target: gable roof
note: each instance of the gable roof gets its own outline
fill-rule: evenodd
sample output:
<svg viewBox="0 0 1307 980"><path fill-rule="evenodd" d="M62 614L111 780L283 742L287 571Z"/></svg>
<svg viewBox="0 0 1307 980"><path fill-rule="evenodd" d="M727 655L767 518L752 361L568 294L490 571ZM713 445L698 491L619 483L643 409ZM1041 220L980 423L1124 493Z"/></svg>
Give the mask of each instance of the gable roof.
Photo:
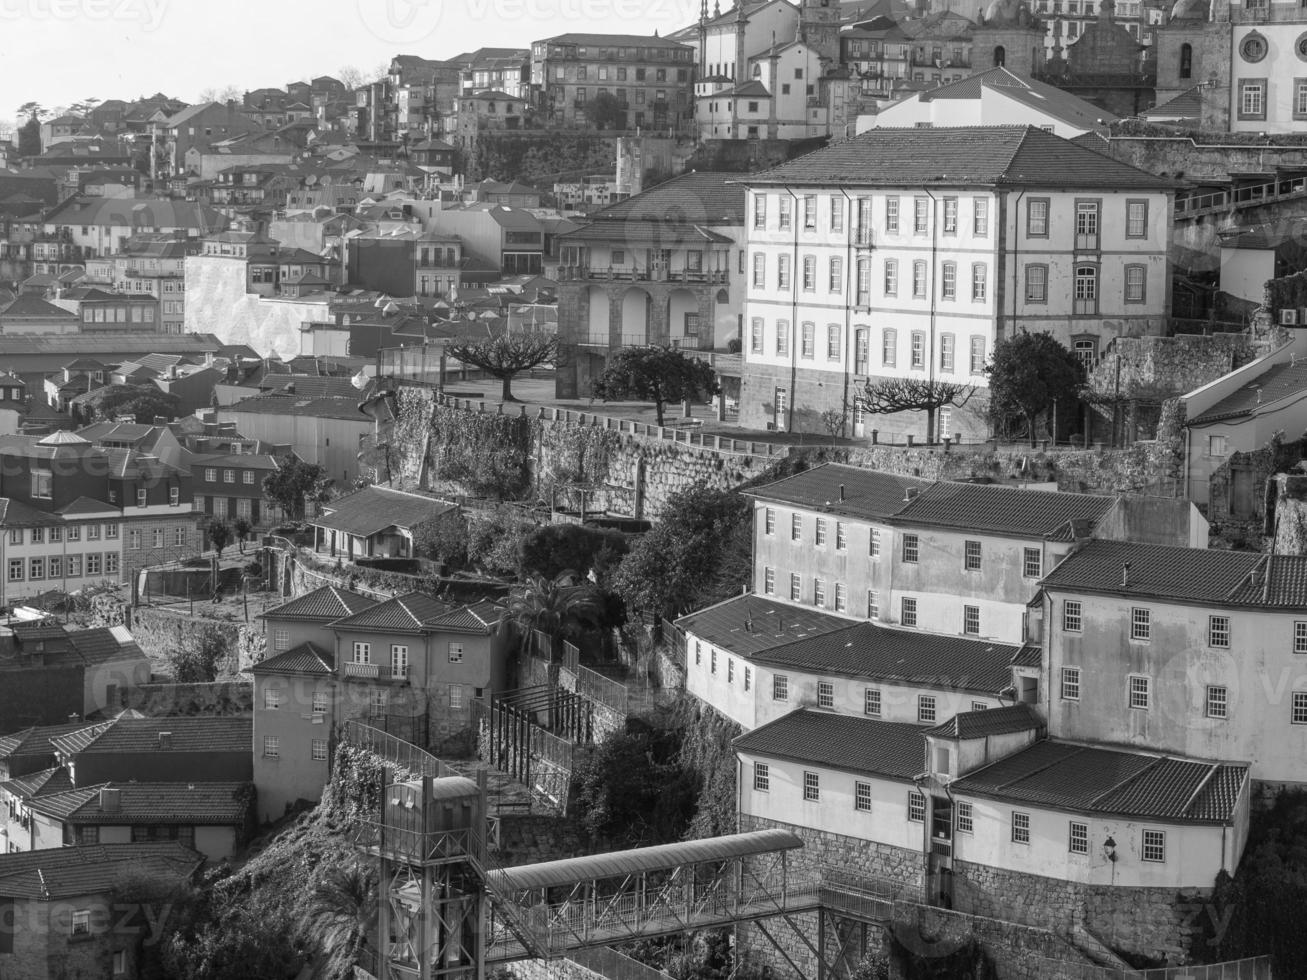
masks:
<svg viewBox="0 0 1307 980"><path fill-rule="evenodd" d="M901 511L907 503L907 490L923 490L931 486L930 481L842 464L827 463L766 485L740 491L745 495L768 501L793 504L803 508L864 519L885 519Z"/></svg>
<svg viewBox="0 0 1307 980"><path fill-rule="evenodd" d="M920 93L916 98L923 103L939 100L973 100L981 98L984 89L999 91L1003 95L1058 118L1077 127L1088 129L1100 128L1101 123L1116 120L1116 116L1066 91L1005 67L995 67Z"/></svg>
<svg viewBox="0 0 1307 980"><path fill-rule="evenodd" d="M364 631L375 630L381 631L418 632L430 628L452 611L450 606L426 594L414 592L392 598L332 624L333 628Z"/></svg>
<svg viewBox="0 0 1307 980"><path fill-rule="evenodd" d="M32 798L27 804L31 810L67 823L84 825L183 824L217 826L243 824L247 816L250 799L241 791L247 784L239 782L112 782ZM116 793L116 803L107 805L101 794L106 788Z"/></svg>
<svg viewBox="0 0 1307 980"><path fill-rule="evenodd" d="M334 673L334 654L323 651L311 642L305 642L291 649L267 658L250 668L250 672L255 674L310 675L329 676Z"/></svg>
<svg viewBox="0 0 1307 980"><path fill-rule="evenodd" d="M712 225L741 225L745 222L746 196L744 187L736 182L738 174L710 172L695 172L679 176L631 197L590 214L590 221L646 221Z"/></svg>
<svg viewBox="0 0 1307 980"><path fill-rule="evenodd" d="M894 516L893 523L908 526L929 526L1021 537L1042 537L1054 534L1073 521L1098 522L1113 505L1115 497L1034 490L999 485L938 482L926 488Z"/></svg>
<svg viewBox="0 0 1307 980"><path fill-rule="evenodd" d="M735 739L733 745L737 752L822 766L848 772L875 774L898 780L911 780L925 770L925 744L920 726L904 723L888 722L806 708L800 708Z"/></svg>
<svg viewBox="0 0 1307 980"><path fill-rule="evenodd" d="M174 881L189 877L204 862L202 856L176 841L152 843L103 844L0 854L0 896L27 900L48 901L109 892L125 872L141 873L157 881Z"/></svg>
<svg viewBox="0 0 1307 980"><path fill-rule="evenodd" d="M1045 740L953 781L950 793L955 796L978 795L1049 808L1198 823L1224 823L1234 819L1239 794L1248 774L1248 765L1209 762Z"/></svg>
<svg viewBox="0 0 1307 980"><path fill-rule="evenodd" d="M926 735L965 740L1032 730L1042 730L1046 725L1031 705L1024 703L1018 703L997 708L960 712L944 723L926 730Z"/></svg>
<svg viewBox="0 0 1307 980"><path fill-rule="evenodd" d="M13 795L24 799L36 796L64 792L73 788L67 769L61 765L11 779L0 783L0 789Z"/></svg>
<svg viewBox="0 0 1307 980"><path fill-rule="evenodd" d="M87 728L86 723L82 721L54 725L29 727L0 738L0 759L8 759L20 756L37 755L53 755L55 749L51 743L51 737L66 735Z"/></svg>
<svg viewBox="0 0 1307 980"><path fill-rule="evenodd" d="M391 527L411 528L424 521L457 509L457 505L431 497L374 486L369 486L323 505L324 515L309 521L314 526L362 536L369 536Z"/></svg>
<svg viewBox="0 0 1307 980"><path fill-rule="evenodd" d="M748 186L778 185L924 187L996 186L1080 189L1163 190L1179 186L1177 181L1145 172L1033 126L897 128L878 127L760 173L739 178Z"/></svg>
<svg viewBox="0 0 1307 980"><path fill-rule="evenodd" d="M1307 359L1296 359L1289 362L1272 365L1188 422L1191 426L1250 416L1262 405L1270 405L1285 398L1307 394Z"/></svg>
<svg viewBox="0 0 1307 980"><path fill-rule="evenodd" d="M914 686L996 694L1011 684L1011 666L1021 646L903 629L893 629L866 621L841 629L748 655L748 659L762 666L857 678L873 678Z"/></svg>
<svg viewBox="0 0 1307 980"><path fill-rule="evenodd" d="M112 721L51 739L57 750L71 754L162 752L187 753L250 752L253 743L252 718L211 716L152 718L132 718L121 716ZM170 748L160 748L160 733L171 733Z"/></svg>
<svg viewBox="0 0 1307 980"><path fill-rule="evenodd" d="M825 613L810 607L788 605L757 595L744 595L729 599L678 619L676 625L709 643L748 657L801 640L849 628L852 620Z"/></svg>

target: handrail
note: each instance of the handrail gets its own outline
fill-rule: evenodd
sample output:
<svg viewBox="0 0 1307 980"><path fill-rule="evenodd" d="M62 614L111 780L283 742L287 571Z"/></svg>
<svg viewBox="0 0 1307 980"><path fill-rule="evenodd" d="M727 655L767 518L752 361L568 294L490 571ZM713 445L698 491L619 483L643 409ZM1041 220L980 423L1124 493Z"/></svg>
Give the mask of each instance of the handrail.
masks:
<svg viewBox="0 0 1307 980"><path fill-rule="evenodd" d="M1299 177L1278 180L1255 185L1248 185L1186 198L1175 202L1175 215L1179 217L1209 210L1218 210L1225 207L1257 206L1286 198L1307 194L1307 178Z"/></svg>

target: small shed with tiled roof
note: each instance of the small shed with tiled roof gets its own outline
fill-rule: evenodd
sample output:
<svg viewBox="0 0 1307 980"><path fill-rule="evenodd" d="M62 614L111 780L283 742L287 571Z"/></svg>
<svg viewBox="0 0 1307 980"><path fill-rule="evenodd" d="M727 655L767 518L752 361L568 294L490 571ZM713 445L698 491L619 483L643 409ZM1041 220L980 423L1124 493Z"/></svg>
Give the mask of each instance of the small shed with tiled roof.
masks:
<svg viewBox="0 0 1307 980"><path fill-rule="evenodd" d="M414 529L425 522L458 515L457 505L434 497L376 486L370 486L322 506L323 515L310 521L315 530L315 544L333 556L340 555L352 560L356 557L412 557L414 553Z"/></svg>

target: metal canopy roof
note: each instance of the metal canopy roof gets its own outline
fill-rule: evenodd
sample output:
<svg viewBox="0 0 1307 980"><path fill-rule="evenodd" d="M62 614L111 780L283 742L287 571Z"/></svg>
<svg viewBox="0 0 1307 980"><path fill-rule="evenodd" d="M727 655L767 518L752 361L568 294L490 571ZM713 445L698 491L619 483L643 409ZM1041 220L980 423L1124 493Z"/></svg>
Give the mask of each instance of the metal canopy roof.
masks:
<svg viewBox="0 0 1307 980"><path fill-rule="evenodd" d="M497 891L521 891L569 885L583 881L610 878L661 870L669 870L682 865L725 860L803 847L803 841L793 832L777 829L754 832L552 861L489 872L488 876L496 879Z"/></svg>

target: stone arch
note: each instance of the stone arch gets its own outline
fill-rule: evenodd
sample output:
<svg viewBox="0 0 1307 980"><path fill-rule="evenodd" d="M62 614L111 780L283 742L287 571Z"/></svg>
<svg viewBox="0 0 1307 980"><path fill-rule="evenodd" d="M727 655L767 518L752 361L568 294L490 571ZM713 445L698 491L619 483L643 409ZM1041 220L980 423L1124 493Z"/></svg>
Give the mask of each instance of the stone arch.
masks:
<svg viewBox="0 0 1307 980"><path fill-rule="evenodd" d="M711 325L702 322L700 315L700 305L698 297L690 289L680 288L671 291L668 300L668 317L669 337L676 345L697 348L700 337L706 336L706 332Z"/></svg>
<svg viewBox="0 0 1307 980"><path fill-rule="evenodd" d="M1003 67L1005 64L1006 56L1005 47L1002 45L996 45L993 51L993 67Z"/></svg>
<svg viewBox="0 0 1307 980"><path fill-rule="evenodd" d="M653 317L653 301L650 293L637 287L630 287L622 294L620 330L622 346L639 346L649 343L649 332Z"/></svg>
<svg viewBox="0 0 1307 980"><path fill-rule="evenodd" d="M586 333L591 343L600 343L607 344L610 330L610 314L611 306L609 294L604 288L590 285L587 289L587 303L588 321Z"/></svg>

